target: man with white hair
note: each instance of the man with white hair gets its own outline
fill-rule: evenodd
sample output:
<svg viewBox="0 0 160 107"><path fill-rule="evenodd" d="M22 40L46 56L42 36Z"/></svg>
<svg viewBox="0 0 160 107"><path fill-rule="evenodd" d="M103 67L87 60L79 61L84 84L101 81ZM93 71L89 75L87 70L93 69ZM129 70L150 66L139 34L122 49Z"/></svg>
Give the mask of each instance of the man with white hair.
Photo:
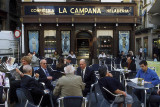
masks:
<svg viewBox="0 0 160 107"><path fill-rule="evenodd" d="M44 59L43 58L40 62L40 66L42 66L37 70L34 72L39 74L39 80L37 81L42 82L44 82L46 86L46 88L51 89L49 90L53 90L54 87L52 86L51 81L55 80L54 79L51 75L51 68L50 70L47 66L47 61Z"/></svg>
<svg viewBox="0 0 160 107"><path fill-rule="evenodd" d="M85 59L81 59L80 62L80 66L77 70L77 75L81 76L84 83L86 84L85 89L83 92L83 96L87 96L87 93L90 91L91 85L92 84L94 83L96 79L94 71L90 69L90 68L86 66L86 62Z"/></svg>
<svg viewBox="0 0 160 107"><path fill-rule="evenodd" d="M80 76L74 75L74 71L75 71L74 67L71 65L69 65L65 67L64 70L66 75L61 77L58 81L55 88L54 89L53 94L56 96L64 97L67 96L83 96L82 91L83 90L84 90L85 85L82 81L82 78Z"/></svg>

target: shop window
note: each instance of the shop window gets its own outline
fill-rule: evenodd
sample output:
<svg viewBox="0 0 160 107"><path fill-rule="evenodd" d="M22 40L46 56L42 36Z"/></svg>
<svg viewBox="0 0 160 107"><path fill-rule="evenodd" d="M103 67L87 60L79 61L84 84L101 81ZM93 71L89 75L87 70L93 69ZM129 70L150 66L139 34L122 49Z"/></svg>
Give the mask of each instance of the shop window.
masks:
<svg viewBox="0 0 160 107"><path fill-rule="evenodd" d="M44 30L44 51L45 57L52 57L54 52L56 49L56 30Z"/></svg>
<svg viewBox="0 0 160 107"><path fill-rule="evenodd" d="M99 53L103 52L102 51L106 53L106 54L110 54L111 56L112 52L112 49L111 51L112 45L112 37L110 36L99 36L98 39L98 45Z"/></svg>

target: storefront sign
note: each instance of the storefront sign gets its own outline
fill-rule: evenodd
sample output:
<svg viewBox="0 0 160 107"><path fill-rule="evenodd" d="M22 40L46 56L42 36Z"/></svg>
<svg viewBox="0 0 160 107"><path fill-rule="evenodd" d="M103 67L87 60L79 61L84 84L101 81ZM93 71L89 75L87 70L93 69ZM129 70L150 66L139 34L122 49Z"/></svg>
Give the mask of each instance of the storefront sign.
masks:
<svg viewBox="0 0 160 107"><path fill-rule="evenodd" d="M129 31L119 31L119 49L120 53L122 50L126 55L128 53L129 47L129 39L130 35Z"/></svg>
<svg viewBox="0 0 160 107"><path fill-rule="evenodd" d="M39 47L39 32L37 31L29 31L28 35L29 33L29 48L30 52L34 52L38 53Z"/></svg>
<svg viewBox="0 0 160 107"><path fill-rule="evenodd" d="M134 8L130 6L131 7L127 6L123 6L125 7L120 6L114 7L108 6L102 7L86 6L88 7L82 6L25 6L25 15L96 15L113 16L117 15L120 16L133 16L133 14Z"/></svg>

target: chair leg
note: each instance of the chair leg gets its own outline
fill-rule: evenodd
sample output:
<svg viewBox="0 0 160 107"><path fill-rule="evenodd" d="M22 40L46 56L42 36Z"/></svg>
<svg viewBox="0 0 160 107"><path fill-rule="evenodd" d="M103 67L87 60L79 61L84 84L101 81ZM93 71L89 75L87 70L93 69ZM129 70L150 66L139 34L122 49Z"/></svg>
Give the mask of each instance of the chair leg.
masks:
<svg viewBox="0 0 160 107"><path fill-rule="evenodd" d="M113 107L113 104L110 104L110 107Z"/></svg>
<svg viewBox="0 0 160 107"><path fill-rule="evenodd" d="M51 93L49 94L50 98L50 102L52 107L55 107L53 105L52 94Z"/></svg>
<svg viewBox="0 0 160 107"><path fill-rule="evenodd" d="M103 103L105 100L104 98L103 101L101 103L100 107L102 107Z"/></svg>
<svg viewBox="0 0 160 107"><path fill-rule="evenodd" d="M98 103L98 101L96 89L95 88L94 92L96 100L96 103Z"/></svg>
<svg viewBox="0 0 160 107"><path fill-rule="evenodd" d="M87 107L91 107L91 94L93 93L90 93L89 96L89 106Z"/></svg>

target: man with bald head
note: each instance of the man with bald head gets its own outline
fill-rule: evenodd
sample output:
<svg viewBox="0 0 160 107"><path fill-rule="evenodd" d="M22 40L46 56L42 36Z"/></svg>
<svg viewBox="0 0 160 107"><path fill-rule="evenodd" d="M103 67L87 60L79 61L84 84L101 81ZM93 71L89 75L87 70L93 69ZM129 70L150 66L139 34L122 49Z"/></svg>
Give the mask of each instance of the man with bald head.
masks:
<svg viewBox="0 0 160 107"><path fill-rule="evenodd" d="M47 66L47 61L44 59L43 58L40 62L40 66L42 66L36 71L34 72L39 74L39 80L37 81L42 82L44 82L46 86L46 88L51 89L49 90L53 90L53 85L52 87L51 81L55 79L51 76L51 68L50 70Z"/></svg>
<svg viewBox="0 0 160 107"><path fill-rule="evenodd" d="M77 75L80 75L82 77L82 81L86 84L85 87L85 89L83 91L83 96L87 96L87 93L90 91L91 85L92 84L94 83L96 78L93 70L92 70L88 67L87 67L85 59L81 59L80 62L80 67L78 67L77 71Z"/></svg>

